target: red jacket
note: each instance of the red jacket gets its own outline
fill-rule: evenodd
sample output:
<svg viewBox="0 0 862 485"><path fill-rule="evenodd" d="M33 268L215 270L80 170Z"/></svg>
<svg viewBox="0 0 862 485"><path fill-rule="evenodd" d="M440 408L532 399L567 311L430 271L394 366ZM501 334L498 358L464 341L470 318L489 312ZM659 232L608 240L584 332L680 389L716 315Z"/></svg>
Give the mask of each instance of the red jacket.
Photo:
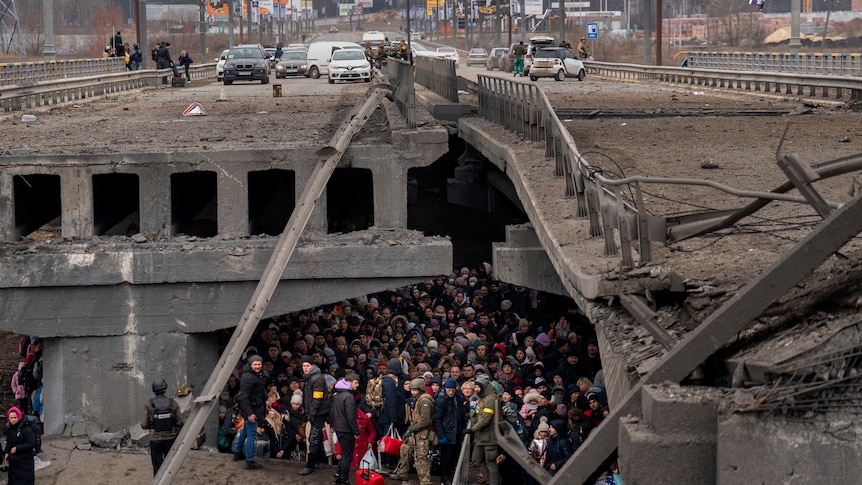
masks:
<svg viewBox="0 0 862 485"><path fill-rule="evenodd" d="M351 468L358 468L362 458L368 450L370 445L374 444L377 436L376 431L370 417L359 408L357 411L357 423L360 430L360 434L355 444L353 460L351 464Z"/></svg>

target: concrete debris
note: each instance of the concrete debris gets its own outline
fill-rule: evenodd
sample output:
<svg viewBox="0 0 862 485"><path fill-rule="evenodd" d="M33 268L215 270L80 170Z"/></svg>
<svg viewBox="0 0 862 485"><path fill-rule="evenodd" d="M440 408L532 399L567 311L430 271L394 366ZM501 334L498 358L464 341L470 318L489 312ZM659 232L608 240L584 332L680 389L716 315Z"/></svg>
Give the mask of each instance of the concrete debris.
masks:
<svg viewBox="0 0 862 485"><path fill-rule="evenodd" d="M116 448L121 445L122 441L126 436L127 434L125 430L121 430L114 433L97 433L90 436L89 440L92 445L101 448Z"/></svg>
<svg viewBox="0 0 862 485"><path fill-rule="evenodd" d="M132 240L137 243L142 243L147 242L147 238L142 234L141 233L137 233L132 236L131 237Z"/></svg>

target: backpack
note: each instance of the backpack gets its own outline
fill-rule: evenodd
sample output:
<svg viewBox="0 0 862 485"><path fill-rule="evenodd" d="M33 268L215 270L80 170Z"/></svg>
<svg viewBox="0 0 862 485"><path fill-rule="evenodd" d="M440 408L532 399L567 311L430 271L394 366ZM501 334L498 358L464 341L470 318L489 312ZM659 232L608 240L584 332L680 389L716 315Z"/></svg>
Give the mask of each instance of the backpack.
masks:
<svg viewBox="0 0 862 485"><path fill-rule="evenodd" d="M18 384L24 387L24 388L29 396L38 387L34 373L35 367L34 363L29 364L31 365L26 365L19 370Z"/></svg>
<svg viewBox="0 0 862 485"><path fill-rule="evenodd" d="M33 431L36 442L33 448L33 454L36 455L42 452L42 443L43 425L41 421L38 416L30 415L26 415L26 421L27 425L31 427Z"/></svg>
<svg viewBox="0 0 862 485"><path fill-rule="evenodd" d="M382 384L385 376L379 376L369 381L366 390L365 401L366 399L366 404L374 410L378 410L383 407L384 401L382 391ZM399 383L397 377L393 377L397 389Z"/></svg>
<svg viewBox="0 0 862 485"><path fill-rule="evenodd" d="M506 421L511 425L521 441L526 444L529 442L529 435L528 428L524 420L517 411L507 406L502 406L502 413Z"/></svg>
<svg viewBox="0 0 862 485"><path fill-rule="evenodd" d="M18 352L21 357L26 357L27 355L31 340L30 336L25 335L18 340Z"/></svg>

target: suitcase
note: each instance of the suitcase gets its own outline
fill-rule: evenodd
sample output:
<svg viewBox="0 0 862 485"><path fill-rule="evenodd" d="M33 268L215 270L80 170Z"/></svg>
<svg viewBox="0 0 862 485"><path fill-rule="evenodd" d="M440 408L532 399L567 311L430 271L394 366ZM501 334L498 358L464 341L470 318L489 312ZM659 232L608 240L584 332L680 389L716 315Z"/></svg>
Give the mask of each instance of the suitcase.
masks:
<svg viewBox="0 0 862 485"><path fill-rule="evenodd" d="M360 469L356 471L355 480L356 478L356 485L384 485L384 477L380 474L372 470L366 469Z"/></svg>

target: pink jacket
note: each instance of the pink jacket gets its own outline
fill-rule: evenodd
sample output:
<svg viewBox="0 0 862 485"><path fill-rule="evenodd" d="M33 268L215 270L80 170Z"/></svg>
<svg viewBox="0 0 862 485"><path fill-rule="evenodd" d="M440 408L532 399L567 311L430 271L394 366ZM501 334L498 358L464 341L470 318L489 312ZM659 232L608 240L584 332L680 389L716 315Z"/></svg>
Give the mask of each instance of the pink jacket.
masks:
<svg viewBox="0 0 862 485"><path fill-rule="evenodd" d="M11 383L11 388L14 394L15 399L22 399L27 397L27 393L25 387L19 383L19 375L22 369L25 365L24 361L18 364L18 371L13 375Z"/></svg>

